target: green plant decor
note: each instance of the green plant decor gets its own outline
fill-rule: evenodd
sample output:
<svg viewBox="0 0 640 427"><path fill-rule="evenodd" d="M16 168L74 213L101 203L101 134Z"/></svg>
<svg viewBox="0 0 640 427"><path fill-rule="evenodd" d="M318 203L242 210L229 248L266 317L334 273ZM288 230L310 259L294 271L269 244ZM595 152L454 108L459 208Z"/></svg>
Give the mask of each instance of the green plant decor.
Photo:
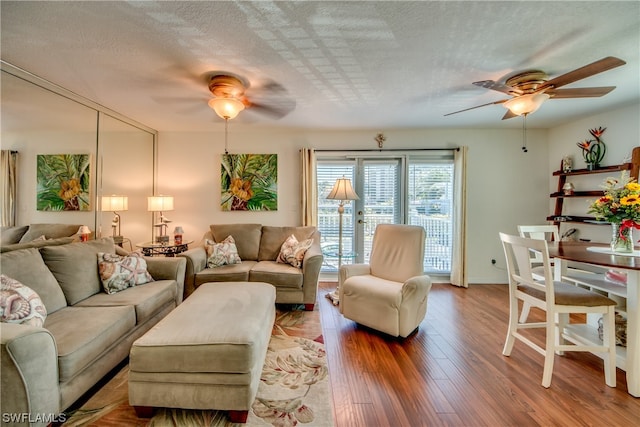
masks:
<svg viewBox="0 0 640 427"><path fill-rule="evenodd" d="M576 144L582 149L582 154L588 168L597 168L603 160L606 153L606 146L601 137L606 128L599 127L597 128L588 130L594 139L587 139Z"/></svg>
<svg viewBox="0 0 640 427"><path fill-rule="evenodd" d="M42 211L90 211L90 154L59 154L57 155L37 155L37 210Z"/></svg>
<svg viewBox="0 0 640 427"><path fill-rule="evenodd" d="M221 173L221 210L226 211L277 211L277 154L224 154L222 158Z"/></svg>

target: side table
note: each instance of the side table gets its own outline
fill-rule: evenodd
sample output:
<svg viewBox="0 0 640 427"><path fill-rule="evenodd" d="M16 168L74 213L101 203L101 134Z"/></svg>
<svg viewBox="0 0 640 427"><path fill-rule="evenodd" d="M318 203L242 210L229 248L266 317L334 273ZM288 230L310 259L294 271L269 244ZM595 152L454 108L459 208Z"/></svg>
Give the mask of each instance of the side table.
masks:
<svg viewBox="0 0 640 427"><path fill-rule="evenodd" d="M159 243L151 242L137 243L136 246L142 249L143 255L148 256L158 256L163 255L167 257L172 257L189 249L187 245L193 243L193 241L184 241L180 244L170 243Z"/></svg>
<svg viewBox="0 0 640 427"><path fill-rule="evenodd" d="M353 252L347 252L340 254L338 252L328 251L323 251L324 261L324 265L328 267L332 270L338 271L338 275L339 273L340 265L344 259L349 259L353 262L357 257L357 253ZM334 292L326 293L326 297L335 305L339 305L339 283ZM337 265L331 263L328 259L337 259Z"/></svg>

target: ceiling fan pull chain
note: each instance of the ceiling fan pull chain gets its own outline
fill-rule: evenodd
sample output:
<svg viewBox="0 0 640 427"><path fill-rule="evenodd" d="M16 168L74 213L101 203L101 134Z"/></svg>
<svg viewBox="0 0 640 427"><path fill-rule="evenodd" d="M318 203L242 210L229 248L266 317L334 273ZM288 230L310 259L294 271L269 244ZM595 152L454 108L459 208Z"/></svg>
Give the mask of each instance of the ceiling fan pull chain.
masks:
<svg viewBox="0 0 640 427"><path fill-rule="evenodd" d="M228 154L228 118L225 118L225 154Z"/></svg>
<svg viewBox="0 0 640 427"><path fill-rule="evenodd" d="M526 119L528 114L524 113L526 114L521 115L523 116L523 142L522 151L526 153L527 151L528 153L527 144L526 124Z"/></svg>

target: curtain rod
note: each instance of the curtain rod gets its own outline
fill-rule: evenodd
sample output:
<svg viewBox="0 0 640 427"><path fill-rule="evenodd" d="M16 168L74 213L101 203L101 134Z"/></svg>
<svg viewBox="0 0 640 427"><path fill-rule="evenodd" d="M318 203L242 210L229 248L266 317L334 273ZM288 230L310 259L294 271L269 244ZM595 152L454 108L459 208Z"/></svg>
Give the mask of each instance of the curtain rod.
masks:
<svg viewBox="0 0 640 427"><path fill-rule="evenodd" d="M325 149L313 150L316 152L387 152L410 151L459 151L461 147L456 147L454 148L425 148L395 149L353 149L349 150L341 149Z"/></svg>

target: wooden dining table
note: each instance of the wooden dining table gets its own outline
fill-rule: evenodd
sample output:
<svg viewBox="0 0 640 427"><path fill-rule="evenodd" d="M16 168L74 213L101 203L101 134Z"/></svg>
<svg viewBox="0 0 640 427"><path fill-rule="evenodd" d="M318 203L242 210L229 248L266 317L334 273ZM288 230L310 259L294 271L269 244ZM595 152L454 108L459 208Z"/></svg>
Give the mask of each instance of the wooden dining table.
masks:
<svg viewBox="0 0 640 427"><path fill-rule="evenodd" d="M628 392L635 397L640 397L640 258L640 251L636 249L631 256L625 255L616 255L606 252L610 245L578 241L548 242L549 256L554 259L554 279L566 281L567 274L567 264L571 262L577 262L595 266L614 269L626 273L627 278L626 289L623 285L615 284L609 284L601 280L595 283L593 288L615 293L615 295L626 298L627 329L626 333L627 337L626 349L618 348L617 366L626 371L626 376Z"/></svg>

